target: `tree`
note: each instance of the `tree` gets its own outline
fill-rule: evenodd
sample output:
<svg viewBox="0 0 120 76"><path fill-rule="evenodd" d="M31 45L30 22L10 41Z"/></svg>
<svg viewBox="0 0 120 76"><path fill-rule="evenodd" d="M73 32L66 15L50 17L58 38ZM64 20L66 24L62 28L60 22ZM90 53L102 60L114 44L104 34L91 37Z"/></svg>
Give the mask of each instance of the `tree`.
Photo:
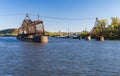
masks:
<svg viewBox="0 0 120 76"><path fill-rule="evenodd" d="M113 30L116 30L119 25L120 27L120 20L116 17L112 17L111 19L112 21L109 27Z"/></svg>
<svg viewBox="0 0 120 76"><path fill-rule="evenodd" d="M97 34L101 33L101 32L105 31L107 23L108 23L106 19L101 19L103 20L98 20L97 23L95 30Z"/></svg>
<svg viewBox="0 0 120 76"><path fill-rule="evenodd" d="M113 17L111 18L112 22L111 25L114 26L118 26L119 22L120 23L118 18L117 17Z"/></svg>
<svg viewBox="0 0 120 76"><path fill-rule="evenodd" d="M106 19L101 19L103 20L98 20L98 27L103 28L105 28L107 24L108 23Z"/></svg>

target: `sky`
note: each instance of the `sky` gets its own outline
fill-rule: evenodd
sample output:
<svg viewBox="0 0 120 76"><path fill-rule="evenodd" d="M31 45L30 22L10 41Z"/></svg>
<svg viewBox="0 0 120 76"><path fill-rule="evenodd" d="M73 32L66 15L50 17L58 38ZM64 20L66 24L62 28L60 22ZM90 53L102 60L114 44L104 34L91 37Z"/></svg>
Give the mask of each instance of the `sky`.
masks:
<svg viewBox="0 0 120 76"><path fill-rule="evenodd" d="M37 19L38 19L38 12L40 16L40 20L44 21L45 30L48 31L52 32L56 32L60 31L67 32L69 28L70 33L71 32L80 32L84 30L85 30L85 28L89 31L91 30L95 23L95 18L97 17L100 19L108 19L109 24L111 21L111 17L120 17L120 0L0 0L0 30L11 28L19 28L21 25L26 15L26 13L28 13L30 17L33 21Z"/></svg>

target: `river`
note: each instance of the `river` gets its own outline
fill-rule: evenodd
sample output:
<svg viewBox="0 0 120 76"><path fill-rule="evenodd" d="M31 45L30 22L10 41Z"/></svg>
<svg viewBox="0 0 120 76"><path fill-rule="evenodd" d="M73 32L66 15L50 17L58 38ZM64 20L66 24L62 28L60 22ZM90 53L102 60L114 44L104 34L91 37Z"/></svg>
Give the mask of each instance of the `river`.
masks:
<svg viewBox="0 0 120 76"><path fill-rule="evenodd" d="M47 44L43 44L30 42L25 42L17 40L15 37L0 37L0 76L120 76L120 41L113 41L107 40L103 42L93 40L91 41L82 40L74 39L65 39L53 38L49 38L49 42Z"/></svg>

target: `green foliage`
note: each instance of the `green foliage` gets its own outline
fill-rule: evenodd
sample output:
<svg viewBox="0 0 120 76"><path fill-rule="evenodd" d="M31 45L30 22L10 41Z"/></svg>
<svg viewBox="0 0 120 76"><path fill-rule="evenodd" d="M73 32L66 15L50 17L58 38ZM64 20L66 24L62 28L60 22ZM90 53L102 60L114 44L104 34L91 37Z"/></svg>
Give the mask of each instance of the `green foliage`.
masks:
<svg viewBox="0 0 120 76"><path fill-rule="evenodd" d="M114 40L117 39L118 40L119 39L120 41L120 19L116 17L112 17L111 20L111 24L108 25L108 21L105 19L100 20L96 20L97 24L96 23L96 27L94 27L94 29L92 31L93 34L102 35L106 36L106 39L110 39Z"/></svg>
<svg viewBox="0 0 120 76"><path fill-rule="evenodd" d="M108 23L106 19L101 19L103 20L98 20L98 25L96 26L103 28L105 28L107 24Z"/></svg>
<svg viewBox="0 0 120 76"><path fill-rule="evenodd" d="M118 26L120 23L118 18L116 17L112 17L111 19L112 21L111 26Z"/></svg>
<svg viewBox="0 0 120 76"><path fill-rule="evenodd" d="M1 30L0 32L0 36L17 36L18 34L18 29L4 29L6 30Z"/></svg>
<svg viewBox="0 0 120 76"><path fill-rule="evenodd" d="M88 36L89 32L87 31L82 31L80 35L83 39L87 37L85 36Z"/></svg>
<svg viewBox="0 0 120 76"><path fill-rule="evenodd" d="M99 34L103 32L103 30L104 32L107 26L108 22L106 19L101 19L103 20L98 20L96 26L93 31L94 34Z"/></svg>
<svg viewBox="0 0 120 76"><path fill-rule="evenodd" d="M60 32L47 32L46 35L53 37L62 36L64 36L68 33L63 32L59 33Z"/></svg>

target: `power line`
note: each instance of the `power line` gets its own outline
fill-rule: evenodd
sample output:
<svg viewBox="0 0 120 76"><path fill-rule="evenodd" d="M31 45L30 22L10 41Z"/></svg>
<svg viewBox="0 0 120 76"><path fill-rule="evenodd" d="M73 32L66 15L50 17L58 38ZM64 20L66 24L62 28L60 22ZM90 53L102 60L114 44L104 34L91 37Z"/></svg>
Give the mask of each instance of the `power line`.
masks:
<svg viewBox="0 0 120 76"><path fill-rule="evenodd" d="M63 20L92 20L96 18L68 18L58 17L54 17L44 16L40 16L40 17L52 19Z"/></svg>
<svg viewBox="0 0 120 76"><path fill-rule="evenodd" d="M24 14L0 14L0 16L15 16L22 15Z"/></svg>
<svg viewBox="0 0 120 76"><path fill-rule="evenodd" d="M62 20L95 20L96 18L97 17L93 18L69 18L63 17L59 17L47 16L43 16L41 15L38 17L43 18L51 19ZM33 15L31 16L35 16L37 15Z"/></svg>
<svg viewBox="0 0 120 76"><path fill-rule="evenodd" d="M95 18L71 18L61 17L57 17L47 16L43 16L41 15L38 17L43 18L51 19L62 20L95 20ZM15 16L26 15L24 14L4 14L0 15L1 16ZM37 17L37 15L30 14L33 16Z"/></svg>

